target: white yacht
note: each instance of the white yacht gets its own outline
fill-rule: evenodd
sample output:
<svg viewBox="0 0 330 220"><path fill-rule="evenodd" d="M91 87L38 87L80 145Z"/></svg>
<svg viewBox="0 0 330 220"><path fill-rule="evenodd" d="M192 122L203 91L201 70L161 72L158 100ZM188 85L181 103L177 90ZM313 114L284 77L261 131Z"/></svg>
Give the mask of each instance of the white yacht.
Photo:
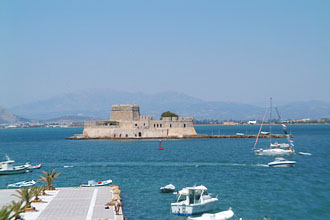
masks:
<svg viewBox="0 0 330 220"><path fill-rule="evenodd" d="M177 215L183 215L187 216L197 214L203 213L210 210L214 209L215 205L218 200L218 198L212 198L210 194L208 192L206 187L202 185L199 186L187 187L177 192L177 200L175 203L171 203L171 210L172 214Z"/></svg>
<svg viewBox="0 0 330 220"><path fill-rule="evenodd" d="M290 141L290 135L287 135L286 126L282 124L282 126L287 137L288 143L280 143L280 144L276 142L272 145L272 98L270 98L270 112L269 127L270 131L269 134L270 143L269 148L264 148L256 149L256 147L261 131L265 118L268 108L267 108L262 121L253 149L256 155L261 156L289 156L295 154L295 152L293 148L294 146L291 139Z"/></svg>
<svg viewBox="0 0 330 220"><path fill-rule="evenodd" d="M267 164L269 165L267 166L272 167L293 167L296 163L296 161L289 161L281 157L278 157L274 159L276 160Z"/></svg>
<svg viewBox="0 0 330 220"><path fill-rule="evenodd" d="M0 162L0 175L5 175L14 174L25 173L28 167L31 166L31 165L27 163L27 164L19 166L13 166L13 165L15 161L10 159L9 156L6 155L6 159L8 160Z"/></svg>

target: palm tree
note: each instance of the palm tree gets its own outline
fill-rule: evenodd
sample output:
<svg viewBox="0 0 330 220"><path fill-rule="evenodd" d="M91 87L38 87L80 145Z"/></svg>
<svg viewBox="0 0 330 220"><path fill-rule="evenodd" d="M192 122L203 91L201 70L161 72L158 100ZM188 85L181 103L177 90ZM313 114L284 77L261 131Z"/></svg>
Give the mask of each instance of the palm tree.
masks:
<svg viewBox="0 0 330 220"><path fill-rule="evenodd" d="M10 220L10 216L9 218L11 212L8 208L8 207L5 206L1 208L0 213L0 219L3 220Z"/></svg>
<svg viewBox="0 0 330 220"><path fill-rule="evenodd" d="M35 202L39 202L42 201L38 196L42 194L43 192L43 186L34 186L33 188L32 186L32 190L31 188L33 196L35 197L33 201Z"/></svg>
<svg viewBox="0 0 330 220"><path fill-rule="evenodd" d="M50 172L43 171L44 176L40 176L41 180L40 178L41 181L46 183L46 190L55 190L55 188L56 187L52 186L53 181L62 173L60 172L61 173L56 173L56 169L54 169L49 173Z"/></svg>
<svg viewBox="0 0 330 220"><path fill-rule="evenodd" d="M48 194L47 195L45 191L46 189L45 185L42 185L41 188L42 192L41 195L43 196L47 196Z"/></svg>
<svg viewBox="0 0 330 220"><path fill-rule="evenodd" d="M27 187L23 187L18 190L15 191L19 194L17 195L18 194L13 194L13 196L15 196L22 200L24 203L25 201L24 209L32 208L31 207L31 200L33 196L32 191L31 189Z"/></svg>
<svg viewBox="0 0 330 220"><path fill-rule="evenodd" d="M11 212L13 213L11 217L9 218L11 219L13 218L14 220L21 219L21 218L20 214L24 212L25 210L24 206L22 206L23 202L21 199L19 202L12 201L10 206L9 207Z"/></svg>

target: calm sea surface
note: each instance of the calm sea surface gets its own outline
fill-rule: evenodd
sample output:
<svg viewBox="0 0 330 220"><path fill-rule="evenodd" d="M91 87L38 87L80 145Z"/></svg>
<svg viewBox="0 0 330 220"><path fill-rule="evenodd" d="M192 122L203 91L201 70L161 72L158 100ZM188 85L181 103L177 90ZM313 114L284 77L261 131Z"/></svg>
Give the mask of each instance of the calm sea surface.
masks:
<svg viewBox="0 0 330 220"><path fill-rule="evenodd" d="M185 220L185 217L173 216L170 212L170 203L174 201L175 195L159 193L159 187L172 183L179 189L183 187L203 184L215 195L219 198L217 211L227 210L231 206L236 215L244 219L261 219L266 216L278 219L330 219L330 125L289 125L288 129L295 135L295 151L310 152L312 156L295 155L287 158L297 161L295 168L271 168L263 165L272 161L273 157L256 156L251 152L255 139L212 139L163 141L164 151L157 151L158 141L154 140L138 141L84 140L65 140L65 138L77 133L82 133L83 128L5 129L0 130L0 156L3 160L6 153L19 164L29 161L33 164L42 163L42 169L29 173L16 175L0 176L0 188L6 188L6 184L26 180L37 180L43 169L49 171L55 168L62 173L55 182L56 187L76 186L91 179L101 180L112 179L113 183L121 187L125 215L132 220ZM233 134L238 133L257 134L259 126L196 126L197 132L207 134ZM257 147L268 147L269 140L261 138ZM274 133L282 133L280 127L276 125ZM63 166L74 166L69 168Z"/></svg>

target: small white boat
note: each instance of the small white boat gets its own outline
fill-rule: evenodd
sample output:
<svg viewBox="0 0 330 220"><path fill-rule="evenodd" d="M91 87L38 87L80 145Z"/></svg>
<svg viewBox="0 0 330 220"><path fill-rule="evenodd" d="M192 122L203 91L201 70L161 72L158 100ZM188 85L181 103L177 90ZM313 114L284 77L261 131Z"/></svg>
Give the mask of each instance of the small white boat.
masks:
<svg viewBox="0 0 330 220"><path fill-rule="evenodd" d="M303 152L299 152L299 155L309 156L313 155L311 153Z"/></svg>
<svg viewBox="0 0 330 220"><path fill-rule="evenodd" d="M0 175L4 175L15 174L25 173L30 165L30 164L27 163L27 164L19 166L13 166L13 165L15 161L10 159L9 156L6 155L6 161L0 162Z"/></svg>
<svg viewBox="0 0 330 220"><path fill-rule="evenodd" d="M81 184L81 187L88 187L103 186L108 185L112 183L112 181L110 178L109 180L101 181L89 180L87 184Z"/></svg>
<svg viewBox="0 0 330 220"><path fill-rule="evenodd" d="M227 211L224 211L213 214L206 213L199 217L188 217L188 220L226 220L232 218L234 215L234 213L230 207Z"/></svg>
<svg viewBox="0 0 330 220"><path fill-rule="evenodd" d="M40 169L42 164L38 164L33 166L31 164L27 169L31 170L34 169Z"/></svg>
<svg viewBox="0 0 330 220"><path fill-rule="evenodd" d="M175 188L175 186L171 184L169 184L165 186L160 188L160 191L163 193L167 193L174 192Z"/></svg>
<svg viewBox="0 0 330 220"><path fill-rule="evenodd" d="M11 184L8 184L7 187L10 188L14 188L29 187L34 185L37 183L33 180L29 181L23 181Z"/></svg>
<svg viewBox="0 0 330 220"><path fill-rule="evenodd" d="M276 160L267 164L269 165L267 166L272 167L293 167L296 163L296 161L289 161L281 157L278 157L274 159Z"/></svg>
<svg viewBox="0 0 330 220"><path fill-rule="evenodd" d="M236 133L237 136L244 136L246 134L242 133Z"/></svg>
<svg viewBox="0 0 330 220"><path fill-rule="evenodd" d="M213 198L208 192L206 187L202 185L199 186L189 187L184 188L178 192L177 193L177 199L175 203L171 203L171 210L172 214L177 215L183 215L187 216L197 214L203 213L211 210L215 208L216 203L218 200L218 198Z"/></svg>
<svg viewBox="0 0 330 220"><path fill-rule="evenodd" d="M269 135L271 133L269 132L261 131L260 133L263 135Z"/></svg>

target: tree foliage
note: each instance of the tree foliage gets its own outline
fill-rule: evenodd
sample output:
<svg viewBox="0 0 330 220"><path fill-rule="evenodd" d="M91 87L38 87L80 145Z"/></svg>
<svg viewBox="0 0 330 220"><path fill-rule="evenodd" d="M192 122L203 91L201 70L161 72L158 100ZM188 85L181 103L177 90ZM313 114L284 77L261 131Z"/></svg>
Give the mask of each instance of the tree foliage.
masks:
<svg viewBox="0 0 330 220"><path fill-rule="evenodd" d="M41 181L46 183L46 190L55 190L55 188L52 184L55 179L62 173L60 172L61 173L56 173L56 169L53 169L50 173L45 171L43 171L44 176L40 176L41 180L40 178Z"/></svg>
<svg viewBox="0 0 330 220"><path fill-rule="evenodd" d="M164 112L161 114L161 119L164 117L180 117L178 115L172 112L168 111Z"/></svg>
<svg viewBox="0 0 330 220"><path fill-rule="evenodd" d="M31 208L31 202L33 195L32 191L31 189L27 187L23 187L18 190L15 191L19 194L17 195L18 194L13 194L13 196L15 196L22 200L25 203L24 208Z"/></svg>

